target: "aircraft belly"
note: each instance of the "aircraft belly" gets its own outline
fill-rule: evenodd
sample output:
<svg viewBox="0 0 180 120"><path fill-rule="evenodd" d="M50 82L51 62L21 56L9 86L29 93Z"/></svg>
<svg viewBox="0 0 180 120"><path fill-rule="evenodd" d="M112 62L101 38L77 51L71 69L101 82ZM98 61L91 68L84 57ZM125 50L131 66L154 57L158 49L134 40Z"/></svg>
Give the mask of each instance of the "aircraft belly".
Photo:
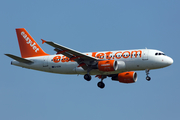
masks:
<svg viewBox="0 0 180 120"><path fill-rule="evenodd" d="M125 61L126 66L126 70L130 71L134 70L138 70L143 68L142 62L138 60L134 60L136 59L129 61Z"/></svg>
<svg viewBox="0 0 180 120"><path fill-rule="evenodd" d="M63 74L76 74L76 72L74 70L75 67L79 65L78 64L74 62L64 63L55 63L51 62L53 63L49 63L49 67L52 73L53 72Z"/></svg>

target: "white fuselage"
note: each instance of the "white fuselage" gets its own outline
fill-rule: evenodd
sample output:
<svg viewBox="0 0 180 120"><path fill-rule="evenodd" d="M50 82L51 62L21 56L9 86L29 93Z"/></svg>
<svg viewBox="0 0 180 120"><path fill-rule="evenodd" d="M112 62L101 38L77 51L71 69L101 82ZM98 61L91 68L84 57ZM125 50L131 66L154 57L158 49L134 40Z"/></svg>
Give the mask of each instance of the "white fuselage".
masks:
<svg viewBox="0 0 180 120"><path fill-rule="evenodd" d="M116 74L127 71L133 71L149 69L156 69L165 67L171 65L174 61L169 57L163 54L163 52L157 50L149 49L138 49L136 50L130 50L110 51L101 52L83 53L86 55L98 58L100 60L114 60L118 62L118 68L116 71L108 72L99 71L98 69L94 69L90 71L91 76L92 75L103 75ZM81 67L77 67L80 65L76 62L71 60L63 55L59 54L57 55L51 55L36 57L34 57L26 58L33 61L35 63L29 64L27 64L16 61L12 61L11 64L14 65L23 67L36 70L54 73L63 74L86 74L87 72Z"/></svg>

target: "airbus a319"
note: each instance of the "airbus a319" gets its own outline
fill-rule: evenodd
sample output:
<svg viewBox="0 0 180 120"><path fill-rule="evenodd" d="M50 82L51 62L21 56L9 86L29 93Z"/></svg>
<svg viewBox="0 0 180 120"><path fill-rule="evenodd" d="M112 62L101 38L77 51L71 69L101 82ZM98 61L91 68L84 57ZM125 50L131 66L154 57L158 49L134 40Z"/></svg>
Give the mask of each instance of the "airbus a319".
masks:
<svg viewBox="0 0 180 120"><path fill-rule="evenodd" d="M24 28L17 28L16 31L20 49L21 57L16 56L11 54L4 54L7 56L15 60L10 63L13 65L19 66L25 68L54 73L63 74L79 74L84 75L84 80L91 81L91 75L95 75L101 80L96 84L100 89L105 87L103 80L108 77L115 81L118 81L122 83L133 83L137 81L137 73L133 71L145 70L146 74L146 79L150 82L149 71L153 69L157 69L169 66L173 63L173 59L166 55L162 51L151 49L147 49L125 50L112 51L94 52L82 53L64 46L58 44L53 42L41 39L43 44L45 43L53 47L56 52L56 55L50 55L44 52L40 46L37 43Z"/></svg>

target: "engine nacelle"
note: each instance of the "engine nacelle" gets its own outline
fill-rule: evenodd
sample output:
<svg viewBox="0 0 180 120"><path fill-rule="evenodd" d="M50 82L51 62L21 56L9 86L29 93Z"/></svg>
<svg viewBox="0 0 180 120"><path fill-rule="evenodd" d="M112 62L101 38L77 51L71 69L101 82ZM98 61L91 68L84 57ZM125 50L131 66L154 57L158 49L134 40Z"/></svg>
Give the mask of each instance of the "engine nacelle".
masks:
<svg viewBox="0 0 180 120"><path fill-rule="evenodd" d="M114 80L124 83L133 83L137 81L137 73L132 71L130 72L126 72L120 73L116 76L112 77L112 80Z"/></svg>
<svg viewBox="0 0 180 120"><path fill-rule="evenodd" d="M116 71L118 68L117 61L113 60L107 60L103 61L99 61L97 67L98 65L98 69L101 71L109 72L112 71Z"/></svg>

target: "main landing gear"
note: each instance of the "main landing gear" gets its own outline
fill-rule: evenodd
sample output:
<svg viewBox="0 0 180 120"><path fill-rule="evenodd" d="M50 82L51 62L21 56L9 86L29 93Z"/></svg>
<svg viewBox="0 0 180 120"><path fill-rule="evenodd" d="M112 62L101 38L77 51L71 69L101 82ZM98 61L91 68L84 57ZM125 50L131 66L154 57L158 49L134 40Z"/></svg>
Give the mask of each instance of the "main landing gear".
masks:
<svg viewBox="0 0 180 120"><path fill-rule="evenodd" d="M84 75L84 79L88 81L92 80L91 79L91 75L88 73L92 70L91 69L90 67L87 71L87 74Z"/></svg>
<svg viewBox="0 0 180 120"><path fill-rule="evenodd" d="M97 83L97 86L102 89L105 87L105 84L101 81Z"/></svg>
<svg viewBox="0 0 180 120"><path fill-rule="evenodd" d="M149 75L149 69L147 69L145 70L147 77L146 75L146 80L149 81L151 80L151 77L147 76Z"/></svg>
<svg viewBox="0 0 180 120"><path fill-rule="evenodd" d="M105 87L105 83L104 85L103 80L104 79L108 76L101 75L98 77L102 80L101 81L97 83L97 86L102 89ZM84 77L85 80L90 81L91 79L91 75L87 74L85 74Z"/></svg>
<svg viewBox="0 0 180 120"><path fill-rule="evenodd" d="M89 74L85 74L84 77L85 80L90 81L91 80L91 76Z"/></svg>
<svg viewBox="0 0 180 120"><path fill-rule="evenodd" d="M107 76L102 75L101 77L101 81L97 83L97 86L102 89L106 86L105 85L103 82L103 78L104 80Z"/></svg>

